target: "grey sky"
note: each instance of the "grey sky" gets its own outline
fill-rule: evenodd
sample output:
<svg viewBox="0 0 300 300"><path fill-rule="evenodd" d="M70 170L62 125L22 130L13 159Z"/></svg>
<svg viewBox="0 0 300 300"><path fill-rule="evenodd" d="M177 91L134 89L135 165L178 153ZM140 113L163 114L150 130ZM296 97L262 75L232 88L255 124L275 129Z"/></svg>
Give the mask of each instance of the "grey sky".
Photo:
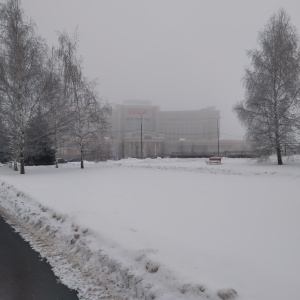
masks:
<svg viewBox="0 0 300 300"><path fill-rule="evenodd" d="M201 0L62 0L22 0L26 15L36 22L40 34L51 44L56 44L56 30L72 33L77 25L80 37L80 53L83 57L85 74L91 79L98 78L100 83L100 94L111 103L119 103L126 99L150 100L154 105L159 105L162 110L182 110L199 109L209 106L214 106L221 111L221 138L235 138L243 136L243 130L231 108L238 100L242 100L244 92L241 80L245 66L250 63L245 51L257 47L257 34L264 26L272 14L280 8L285 8L299 32L300 26L300 0L217 0L213 1Z"/></svg>

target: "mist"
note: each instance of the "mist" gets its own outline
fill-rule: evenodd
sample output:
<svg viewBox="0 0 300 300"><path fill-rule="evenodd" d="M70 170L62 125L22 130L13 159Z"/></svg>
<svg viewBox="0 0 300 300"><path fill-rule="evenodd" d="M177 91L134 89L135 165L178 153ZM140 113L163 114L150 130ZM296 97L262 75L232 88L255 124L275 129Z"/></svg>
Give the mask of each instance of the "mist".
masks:
<svg viewBox="0 0 300 300"><path fill-rule="evenodd" d="M23 0L22 4L26 15L34 20L38 28L38 32L52 45L57 43L57 31L66 31L71 35L77 26L79 34L79 51L82 55L85 74L91 79L98 78L100 85L99 92L103 99L112 103L122 103L125 99L147 100L165 110L196 110L211 106L221 111L220 139L242 139L245 133L231 107L244 98L242 79L245 67L250 64L246 51L257 47L257 32L263 28L272 14L283 7L291 17L293 24L300 30L300 2L292 0L285 1L267 0L242 1L238 0L212 2L195 0L180 1L172 0L153 0L149 1L129 0L102 1L98 0L57 0L47 1Z"/></svg>

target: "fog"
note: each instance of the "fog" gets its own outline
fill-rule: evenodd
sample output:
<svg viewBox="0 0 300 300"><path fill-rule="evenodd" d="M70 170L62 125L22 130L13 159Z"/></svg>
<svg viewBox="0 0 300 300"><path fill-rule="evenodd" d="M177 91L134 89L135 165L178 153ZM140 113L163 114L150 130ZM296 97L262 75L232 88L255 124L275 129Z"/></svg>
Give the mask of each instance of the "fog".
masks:
<svg viewBox="0 0 300 300"><path fill-rule="evenodd" d="M280 8L285 8L295 26L300 29L300 0L254 0L250 1L234 0L225 1L183 0L114 0L110 1L100 0L22 0L23 6L26 15L34 20L40 33L47 41L49 45L56 44L56 31L66 31L71 34L77 26L80 38L79 51L83 58L85 74L91 79L98 78L100 84L99 91L102 98L112 103L121 103L126 99L149 100L154 105L160 106L162 110L194 110L213 105L221 114L220 138L243 138L244 131L232 110L232 106L244 97L242 79L245 67L250 64L246 51L257 47L257 32L262 29L272 14Z"/></svg>

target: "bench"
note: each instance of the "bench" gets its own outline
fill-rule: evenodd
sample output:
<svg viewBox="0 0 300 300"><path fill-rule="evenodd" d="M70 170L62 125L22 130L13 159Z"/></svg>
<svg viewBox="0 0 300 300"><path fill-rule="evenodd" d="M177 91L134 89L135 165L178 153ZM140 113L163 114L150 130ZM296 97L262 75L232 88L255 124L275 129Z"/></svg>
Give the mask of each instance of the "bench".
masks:
<svg viewBox="0 0 300 300"><path fill-rule="evenodd" d="M209 160L205 162L208 164L221 164L221 159L223 158L219 157L209 157Z"/></svg>

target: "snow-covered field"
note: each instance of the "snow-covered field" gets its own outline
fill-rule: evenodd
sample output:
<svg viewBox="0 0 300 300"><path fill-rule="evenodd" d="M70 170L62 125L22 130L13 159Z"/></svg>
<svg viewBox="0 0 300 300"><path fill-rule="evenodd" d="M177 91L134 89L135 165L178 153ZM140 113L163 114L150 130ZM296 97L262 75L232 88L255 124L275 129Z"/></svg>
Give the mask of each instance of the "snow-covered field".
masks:
<svg viewBox="0 0 300 300"><path fill-rule="evenodd" d="M292 300L300 299L300 156L285 161L284 166L278 166L274 161L259 163L252 160L223 158L222 165L205 165L205 159L131 159L98 163L87 163L83 171L76 163L61 165L59 169L52 167L26 167L27 175L20 175L5 166L0 167L0 211L43 256L47 257L55 272L69 287L77 289L81 299L155 299L160 300L191 299Z"/></svg>

